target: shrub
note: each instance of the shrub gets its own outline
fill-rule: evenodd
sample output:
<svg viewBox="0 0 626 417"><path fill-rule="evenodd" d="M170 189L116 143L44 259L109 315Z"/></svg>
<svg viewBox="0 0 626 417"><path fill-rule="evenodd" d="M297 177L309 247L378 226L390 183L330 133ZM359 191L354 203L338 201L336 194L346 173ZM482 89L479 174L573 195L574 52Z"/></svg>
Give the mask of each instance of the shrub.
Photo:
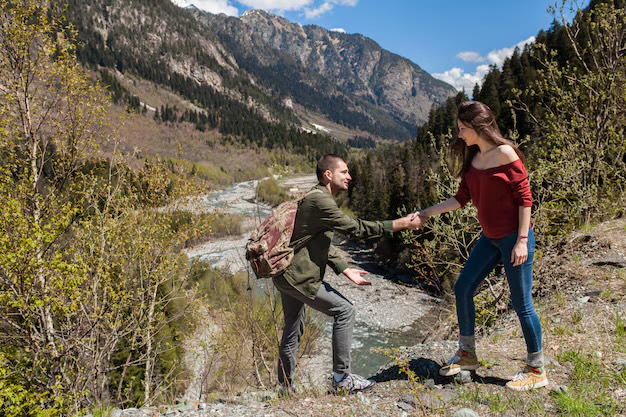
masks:
<svg viewBox="0 0 626 417"><path fill-rule="evenodd" d="M279 184L277 180L271 177L264 180L260 181L257 187L257 199L275 206L285 201L289 198L288 194L285 191Z"/></svg>

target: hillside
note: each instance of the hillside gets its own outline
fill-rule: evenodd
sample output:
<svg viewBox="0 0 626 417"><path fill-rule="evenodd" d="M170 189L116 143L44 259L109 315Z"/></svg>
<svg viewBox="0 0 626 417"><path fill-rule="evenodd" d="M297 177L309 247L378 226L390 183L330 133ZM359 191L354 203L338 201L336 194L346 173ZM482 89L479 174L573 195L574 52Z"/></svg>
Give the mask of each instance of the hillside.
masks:
<svg viewBox="0 0 626 417"><path fill-rule="evenodd" d="M215 129L200 131L194 123L186 121L164 121L152 110L147 110L145 114L127 110L122 104L109 107L108 118L116 135L120 138L117 143L106 143L103 148L110 153L114 147L126 154L135 156L128 160L139 168L147 158L158 157L162 159L174 161L194 169L194 174L213 188L221 188L232 183L267 176L268 170L279 172L284 168L294 172L301 170L310 171L310 161L307 156L288 149L270 149L260 146L249 146L222 133ZM190 105L185 99L167 89L160 87L154 83L129 75L124 76L118 72L119 84L131 94L141 94L146 102L155 104L157 108L183 109Z"/></svg>
<svg viewBox="0 0 626 417"><path fill-rule="evenodd" d="M431 336L421 344L401 347L394 357L409 365L406 369L415 374L417 380L409 382L396 363L390 362L373 377L379 382L371 391L354 396L328 395L324 386L302 389L292 398L279 398L273 391L244 393L233 398L217 398L211 401L139 409L113 410L111 416L132 417L149 414L157 416L176 414L182 417L201 416L301 416L346 415L380 416L407 415L450 416L462 407L472 409L480 416L541 416L566 415L594 416L599 415L626 416L626 219L622 218L600 224L588 230L578 230L544 251L536 263L535 287L536 305L543 327L545 352L550 383L547 389L523 393L511 393L502 386L523 366L525 348L515 313L500 302L496 307L489 300L479 300L478 306L489 325L479 326L478 349L482 367L468 380L454 380L437 376L438 367L456 347L453 311L443 314ZM493 290L497 293L505 287L502 276L495 281ZM358 302L360 309L369 307Z"/></svg>
<svg viewBox="0 0 626 417"><path fill-rule="evenodd" d="M240 214L180 210L206 198L188 199L209 181L209 188L248 178L311 166L323 152L346 154L351 150L329 133L343 128L343 138L368 147L407 128L386 99L364 81L327 82L321 65L314 73L307 67L320 62L344 77L375 73L349 70L361 52L373 59L373 68L389 61L388 74L403 61L377 51L374 41L325 33L317 28L301 28L301 44L309 48L308 39L319 39L320 47L304 54L289 46L274 48L263 39L267 34L300 30L277 17L254 12L222 24L241 29L234 34L164 0L72 0L67 11L59 2L0 1L0 193L3 197L0 214L0 409L3 415L182 415L393 415L398 414L447 415L465 405L484 415L623 415L625 385L624 254L626 68L624 52L626 21L623 0L599 0L570 24L549 31L556 45L534 45L527 53L540 52L532 81L524 91L536 106L525 108L541 130L527 145L537 238L536 299L544 330L551 389L515 396L500 387L521 365L523 347L518 324L508 307L504 279L492 278L477 297L481 369L472 380L427 379L454 349L455 319L447 300L428 295L429 303L414 295L428 287L445 293L478 229L468 208L429 224L422 232L402 234L403 251L388 247L398 264L414 269L413 275L390 268L366 288L340 284L365 314L354 340L364 335L404 349L387 353L401 364L368 359L379 385L369 393L355 397L329 396L322 382L302 387L293 398L278 398L270 391L274 383L280 306L252 290L250 275L213 269L208 261L189 262L185 249L211 238L221 252L228 248L218 236L242 233ZM452 196L458 184L443 160L451 134L444 129L426 144L418 140L351 155L350 167L357 186L348 193L354 208L385 217ZM324 322L309 314L301 354L318 359L317 374L329 375ZM432 127L454 121L455 107L464 97L460 93L432 115ZM272 59L250 55L243 42L236 51L239 33ZM260 213L254 181L248 181L250 213ZM187 361L190 344L202 354L200 368ZM440 308L435 316L408 316L432 304ZM277 70L298 76L277 88ZM143 405L167 404L126 412L107 408ZM107 85L116 107L111 104L94 78ZM413 332L418 325L436 323L427 333ZM384 338L399 328L406 340ZM371 256L374 250L355 252L355 260ZM247 19L263 30L246 32ZM408 362L409 383L398 369ZM333 45L344 53L321 54ZM118 159L114 146L130 155ZM384 327L379 312L395 326ZM190 392L191 381L199 381L198 391ZM510 81L497 88L513 92ZM305 92L320 90L319 101ZM303 114L320 127L307 126ZM618 220L590 227L605 218ZM377 263L359 263L375 271ZM68 14L78 31L67 25Z"/></svg>

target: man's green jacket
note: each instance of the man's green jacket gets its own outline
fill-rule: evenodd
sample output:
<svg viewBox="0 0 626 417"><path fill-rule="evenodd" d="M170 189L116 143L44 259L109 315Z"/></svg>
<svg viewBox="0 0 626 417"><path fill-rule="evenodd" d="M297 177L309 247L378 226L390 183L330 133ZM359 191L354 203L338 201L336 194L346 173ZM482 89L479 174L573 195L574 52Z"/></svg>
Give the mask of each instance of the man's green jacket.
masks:
<svg viewBox="0 0 626 417"><path fill-rule="evenodd" d="M304 247L296 251L294 258L284 274L286 280L301 293L309 298L314 299L322 282L327 264L339 275L348 267L348 263L340 256L337 249L331 244L335 230L349 238L361 239L381 237L386 234L392 235L393 231L392 220L380 221L373 221L355 220L341 211L332 195L325 186L319 184L314 187L322 191L311 193L301 202L296 217L293 235L290 245L296 249L308 238L310 238Z"/></svg>

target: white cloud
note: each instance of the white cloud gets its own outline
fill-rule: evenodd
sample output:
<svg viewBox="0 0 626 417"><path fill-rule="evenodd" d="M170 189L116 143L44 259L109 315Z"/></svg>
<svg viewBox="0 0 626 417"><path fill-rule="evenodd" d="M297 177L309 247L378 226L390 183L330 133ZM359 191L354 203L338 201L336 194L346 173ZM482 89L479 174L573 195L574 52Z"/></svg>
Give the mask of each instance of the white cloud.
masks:
<svg viewBox="0 0 626 417"><path fill-rule="evenodd" d="M464 89L470 96L475 84L482 84L483 78L490 70L490 65L495 65L499 67L503 64L504 60L512 55L516 47L522 49L526 45L535 41L535 37L531 37L518 43L512 47L493 50L488 53L486 57L482 57L479 53L472 51L464 51L457 54L457 57L465 62L483 63L478 65L473 73L466 73L463 69L456 67L441 73L435 73L431 75L436 78L446 82L450 84L460 91Z"/></svg>
<svg viewBox="0 0 626 417"><path fill-rule="evenodd" d="M183 7L187 6L191 4L202 10L215 14L219 14L222 13L231 16L239 16L239 10L235 7L229 4L229 0L172 0L176 5Z"/></svg>
<svg viewBox="0 0 626 417"><path fill-rule="evenodd" d="M467 62L484 62L485 58L480 55L479 53L472 51L464 51L457 54L457 57L461 59L462 61Z"/></svg>
<svg viewBox="0 0 626 417"><path fill-rule="evenodd" d="M294 11L301 10L306 7L312 4L314 0L237 0L242 4L255 9L259 9L275 11Z"/></svg>
<svg viewBox="0 0 626 417"><path fill-rule="evenodd" d="M462 68L455 67L442 73L433 73L432 76L445 82L455 87L458 91L465 90L469 95L472 92L474 85L481 82L482 78L477 70L477 73L471 74L466 73Z"/></svg>
<svg viewBox="0 0 626 417"><path fill-rule="evenodd" d="M308 19L314 19L332 10L336 6L347 6L354 7L358 4L358 0L328 0L315 7L308 7L304 9L304 16Z"/></svg>
<svg viewBox="0 0 626 417"><path fill-rule="evenodd" d="M250 8L266 10L281 15L288 11L299 12L308 19L314 19L332 10L337 6L346 6L355 7L359 0L254 0L237 0L235 2ZM211 13L217 14L222 13L232 16L238 16L239 12L238 8L234 6L235 0L170 0L175 4L182 7L192 4L198 8Z"/></svg>
<svg viewBox="0 0 626 417"><path fill-rule="evenodd" d="M330 30L330 31L342 33L347 33L345 29L341 28L333 28L331 29Z"/></svg>
<svg viewBox="0 0 626 417"><path fill-rule="evenodd" d="M329 2L326 2L315 8L305 8L304 10L304 14L307 19L313 19L319 17L319 16L332 10L334 6L334 5Z"/></svg>
<svg viewBox="0 0 626 417"><path fill-rule="evenodd" d="M357 5L359 0L236 0L240 3L248 7L270 11L280 14L287 11L293 11L300 12L308 19L314 19L334 9L335 6L348 6L353 7Z"/></svg>
<svg viewBox="0 0 626 417"><path fill-rule="evenodd" d="M515 48L523 49L524 46L531 43L535 41L535 37L531 35L531 37L525 40L520 42L513 46L509 48L504 48L492 51L488 53L487 58L488 62L492 64L496 64L497 66L501 66L506 58L510 57L513 53Z"/></svg>

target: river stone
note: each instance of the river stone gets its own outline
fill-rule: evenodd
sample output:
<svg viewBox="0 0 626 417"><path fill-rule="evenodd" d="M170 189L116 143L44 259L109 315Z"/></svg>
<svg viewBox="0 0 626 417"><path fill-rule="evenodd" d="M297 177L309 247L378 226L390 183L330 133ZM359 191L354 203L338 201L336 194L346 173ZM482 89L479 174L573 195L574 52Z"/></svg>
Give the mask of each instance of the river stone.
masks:
<svg viewBox="0 0 626 417"><path fill-rule="evenodd" d="M435 389L435 383L434 379L428 379L423 382L424 388L429 389Z"/></svg>
<svg viewBox="0 0 626 417"><path fill-rule="evenodd" d="M458 390L445 388L440 390L424 391L418 393L419 398L412 394L406 394L401 397L397 404L398 407L409 412L413 409L423 406L429 409L441 409L448 403L458 395Z"/></svg>
<svg viewBox="0 0 626 417"><path fill-rule="evenodd" d="M551 390L552 393L557 394L567 394L569 390L567 386L563 385L555 385Z"/></svg>
<svg viewBox="0 0 626 417"><path fill-rule="evenodd" d="M453 417L478 417L478 414L472 410L467 408L463 408L454 413Z"/></svg>
<svg viewBox="0 0 626 417"><path fill-rule="evenodd" d="M416 400L414 395L412 394L406 394L401 397L397 403L397 406L403 410L410 411L415 408L416 408Z"/></svg>
<svg viewBox="0 0 626 417"><path fill-rule="evenodd" d="M370 404L370 400L367 398L365 396L362 392L359 391L357 394L358 399L364 404L366 405Z"/></svg>
<svg viewBox="0 0 626 417"><path fill-rule="evenodd" d="M590 296L584 296L579 298L575 301L580 305L583 305L589 302L591 298Z"/></svg>
<svg viewBox="0 0 626 417"><path fill-rule="evenodd" d="M455 382L456 382L460 384L464 384L471 383L472 379L471 372L466 370L462 370L460 373L456 374L454 378Z"/></svg>
<svg viewBox="0 0 626 417"><path fill-rule="evenodd" d="M445 407L446 402L438 393L422 392L419 394L421 405L429 409L439 409Z"/></svg>

